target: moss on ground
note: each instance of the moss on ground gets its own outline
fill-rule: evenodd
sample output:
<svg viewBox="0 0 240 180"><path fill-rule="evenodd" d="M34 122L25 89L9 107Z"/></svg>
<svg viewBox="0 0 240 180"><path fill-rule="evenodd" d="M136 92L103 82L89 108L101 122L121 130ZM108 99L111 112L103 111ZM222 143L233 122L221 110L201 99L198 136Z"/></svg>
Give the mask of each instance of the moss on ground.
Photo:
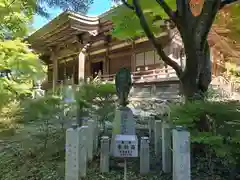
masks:
<svg viewBox="0 0 240 180"><path fill-rule="evenodd" d="M21 130L17 130L14 136L10 136L1 141L0 142L0 180L64 180L64 167L65 149L64 151L65 143L65 132L59 128L51 128L48 138L47 145L48 146L44 147L45 143L46 135L44 131L39 130L39 125L30 124L32 125L27 125ZM161 171L161 159L155 157L153 151L153 146L151 146L151 173L144 176L139 174L139 160L135 158L128 161L128 174L129 180L171 180L171 174L163 174ZM116 166L118 159L111 159L111 168L110 173L102 174L99 171L99 158L98 156L89 164L86 180L123 180L123 169ZM199 180L211 179L218 180L228 180L228 176L223 176L224 170L219 169L211 171L208 169L207 162L202 158L192 164L192 180ZM142 131L137 134L142 137L147 134L147 131Z"/></svg>

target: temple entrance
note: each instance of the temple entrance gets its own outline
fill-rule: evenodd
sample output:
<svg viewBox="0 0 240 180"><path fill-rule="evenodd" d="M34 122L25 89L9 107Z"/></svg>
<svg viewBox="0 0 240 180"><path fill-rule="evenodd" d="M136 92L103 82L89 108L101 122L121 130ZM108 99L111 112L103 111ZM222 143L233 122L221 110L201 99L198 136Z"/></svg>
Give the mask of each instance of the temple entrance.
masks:
<svg viewBox="0 0 240 180"><path fill-rule="evenodd" d="M91 73L93 78L94 78L98 75L99 71L102 75L103 73L103 61L99 61L101 62L92 63L91 66Z"/></svg>

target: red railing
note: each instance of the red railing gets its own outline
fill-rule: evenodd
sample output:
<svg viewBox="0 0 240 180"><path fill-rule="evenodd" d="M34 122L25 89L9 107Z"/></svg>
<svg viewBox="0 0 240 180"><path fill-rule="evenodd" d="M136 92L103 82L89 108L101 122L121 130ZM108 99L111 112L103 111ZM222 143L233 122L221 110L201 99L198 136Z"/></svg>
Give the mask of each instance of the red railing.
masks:
<svg viewBox="0 0 240 180"><path fill-rule="evenodd" d="M175 72L172 68L165 68L161 69L157 69L140 71L132 72L132 79L133 83L139 83L152 82L156 82L174 80L178 80L178 78ZM114 82L115 80L115 74L109 74L107 75L99 75L94 79L96 80L100 80L104 82ZM43 88L46 89L52 88L52 81L46 81L42 83ZM61 86L67 82L59 81L61 80L57 81L58 86Z"/></svg>
<svg viewBox="0 0 240 180"><path fill-rule="evenodd" d="M133 83L141 83L145 82L160 81L176 80L178 79L176 74L174 70L171 68L165 68L161 69L157 69L141 71L132 72L132 79ZM107 81L109 82L114 81L115 77L115 74L111 74L109 75L99 75L98 78L105 82Z"/></svg>

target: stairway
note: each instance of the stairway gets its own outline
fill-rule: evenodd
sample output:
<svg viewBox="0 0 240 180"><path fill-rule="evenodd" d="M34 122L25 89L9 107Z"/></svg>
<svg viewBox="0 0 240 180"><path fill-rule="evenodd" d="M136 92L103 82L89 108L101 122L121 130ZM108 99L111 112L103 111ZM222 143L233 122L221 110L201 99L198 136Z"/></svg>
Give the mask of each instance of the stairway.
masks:
<svg viewBox="0 0 240 180"><path fill-rule="evenodd" d="M216 91L219 95L220 98L227 99L236 100L240 100L240 96L239 87L240 86L238 82L230 81L226 78L222 76L216 76L218 77L214 77L211 83L211 85L212 89Z"/></svg>

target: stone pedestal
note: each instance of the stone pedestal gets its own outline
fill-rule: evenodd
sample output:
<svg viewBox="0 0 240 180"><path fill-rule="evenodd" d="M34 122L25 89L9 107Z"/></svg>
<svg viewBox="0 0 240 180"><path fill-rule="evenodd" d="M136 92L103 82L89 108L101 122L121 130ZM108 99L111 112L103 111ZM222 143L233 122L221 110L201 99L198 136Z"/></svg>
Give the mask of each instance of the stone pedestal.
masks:
<svg viewBox="0 0 240 180"><path fill-rule="evenodd" d="M115 114L115 118L114 118L112 134L111 145L111 153L112 155L114 144L113 145L115 137L116 134L131 135L135 135L136 133L136 124L134 119L132 110L130 108L126 107L121 107L117 109L116 108Z"/></svg>
<svg viewBox="0 0 240 180"><path fill-rule="evenodd" d="M109 172L109 147L110 147L109 144L109 137L107 136L103 136L101 140L101 147L100 162L100 172L104 173Z"/></svg>
<svg viewBox="0 0 240 180"><path fill-rule="evenodd" d="M177 127L177 128L173 130L173 180L189 180L191 179L191 175L190 156L190 133L181 127Z"/></svg>
<svg viewBox="0 0 240 180"><path fill-rule="evenodd" d="M115 110L115 116L113 124L113 134L118 134L131 135L135 135L136 128L135 121L133 115L133 113L131 109L127 107L121 107Z"/></svg>
<svg viewBox="0 0 240 180"><path fill-rule="evenodd" d="M141 138L140 153L140 172L141 174L145 174L149 172L150 170L150 159L149 144L149 138L147 137L143 137Z"/></svg>

